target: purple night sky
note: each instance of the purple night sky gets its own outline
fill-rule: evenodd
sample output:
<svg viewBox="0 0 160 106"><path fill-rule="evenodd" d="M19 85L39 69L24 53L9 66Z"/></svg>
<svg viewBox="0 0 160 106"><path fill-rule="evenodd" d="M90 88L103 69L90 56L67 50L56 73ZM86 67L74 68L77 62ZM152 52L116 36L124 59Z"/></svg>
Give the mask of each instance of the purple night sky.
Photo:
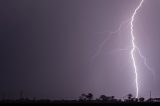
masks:
<svg viewBox="0 0 160 106"><path fill-rule="evenodd" d="M0 99L4 94L6 98L12 99L19 98L20 91L23 90L24 94L24 97L32 98L36 97L42 99L46 98L55 99L76 99L83 93L87 93L91 92L96 98L103 94L110 96L114 96L120 99L130 93L135 94L135 76L130 55L131 44L130 27L128 23L123 24L120 31L118 33L110 34L110 32L117 30L121 23L131 18L134 10L137 6L140 0L0 0L0 81ZM144 4L136 16L134 24L134 31L136 39L135 41L142 53L147 58L147 62L155 73L155 77L145 66L141 58L136 54L136 62L138 67L139 81L139 95L148 98L151 90L153 97L160 97L160 41L160 0L144 0Z"/></svg>

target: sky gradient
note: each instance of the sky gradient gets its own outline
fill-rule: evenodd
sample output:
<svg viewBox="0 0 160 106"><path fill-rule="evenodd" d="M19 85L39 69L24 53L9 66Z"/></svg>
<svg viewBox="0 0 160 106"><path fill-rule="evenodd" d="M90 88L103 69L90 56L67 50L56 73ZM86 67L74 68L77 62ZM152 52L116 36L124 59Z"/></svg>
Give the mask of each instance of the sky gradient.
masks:
<svg viewBox="0 0 160 106"><path fill-rule="evenodd" d="M109 33L117 30L121 23L131 18L134 10L137 6L140 0L0 0L0 49L0 97L4 95L8 98L19 98L20 91L23 90L25 97L34 98L67 99L77 99L81 94L90 92L97 97L103 94L120 98L124 97L129 93L135 94L134 72L130 54L131 44L130 27L128 23L123 24L119 32L112 34ZM160 7L160 0L144 0L144 3L141 9L137 14L134 25L134 32L136 37L135 41L143 54L147 58L147 62L154 71L157 76L153 76L151 72L147 70L139 56L136 54L136 59L138 67L140 88L139 86L139 96L149 97L149 92L152 91L152 97L160 97L160 64L160 29L160 15L159 11Z"/></svg>

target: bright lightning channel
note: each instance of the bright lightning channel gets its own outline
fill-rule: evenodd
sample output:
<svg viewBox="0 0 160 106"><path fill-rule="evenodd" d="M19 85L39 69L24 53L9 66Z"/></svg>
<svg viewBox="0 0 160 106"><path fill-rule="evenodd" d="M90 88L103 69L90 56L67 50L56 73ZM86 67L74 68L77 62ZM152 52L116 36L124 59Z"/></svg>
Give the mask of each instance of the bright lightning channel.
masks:
<svg viewBox="0 0 160 106"><path fill-rule="evenodd" d="M132 48L130 52L134 68L135 75L136 91L136 97L137 99L139 95L139 91L138 76L138 72L135 59L134 54L136 51L136 49L140 57L143 61L144 66L146 66L147 70L149 70L152 74L154 79L155 75L155 73L153 69L147 64L147 60L145 56L144 57L140 50L136 45L135 42L134 29L133 29L134 27L133 22L134 24L135 17L139 9L141 8L144 1L145 0L141 0L141 1L137 7L134 11L132 15L131 19L125 21L121 23L117 30L110 32L108 36L109 36L109 38L107 37L100 45L98 50L92 58L92 60L96 58L101 52L103 47L105 44L105 42L107 42L111 36L111 35L118 34L121 30L122 27L127 24L131 24L130 25L131 32L130 32L132 40ZM111 52L123 51L127 51L130 49L117 49Z"/></svg>
<svg viewBox="0 0 160 106"><path fill-rule="evenodd" d="M133 22L134 24L135 17L138 11L141 7L144 1L145 0L141 0L140 4L138 6L135 10L131 18L131 23L130 21L131 27L131 31L132 45L131 55L133 63L135 75L136 91L136 98L138 98L139 94L139 90L138 77L138 73L135 59L134 54L136 49L139 51L139 49L137 49L139 47L136 47L135 40L134 31L133 26L134 28Z"/></svg>

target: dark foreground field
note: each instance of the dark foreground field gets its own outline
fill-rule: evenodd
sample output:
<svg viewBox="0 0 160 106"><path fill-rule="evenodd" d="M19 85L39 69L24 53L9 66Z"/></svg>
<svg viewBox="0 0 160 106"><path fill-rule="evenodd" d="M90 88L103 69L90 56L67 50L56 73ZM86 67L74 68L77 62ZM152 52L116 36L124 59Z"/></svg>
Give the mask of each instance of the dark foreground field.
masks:
<svg viewBox="0 0 160 106"><path fill-rule="evenodd" d="M146 99L142 97L138 98L133 97L133 95L132 94L128 94L128 95L121 99L118 99L113 96L110 96L102 95L98 98L94 99L94 98L93 94L89 93L87 94L83 94L76 100L55 100L43 99L39 99L33 98L35 99L24 98L22 94L20 98L20 99L15 100L11 100L4 98L3 97L0 101L0 105L5 104L36 104L53 105L106 105L104 106L111 105L137 105L135 106L140 105L146 105L144 106L149 105L156 105L160 106L160 98L152 98L150 95L150 98Z"/></svg>
<svg viewBox="0 0 160 106"><path fill-rule="evenodd" d="M42 105L40 104L47 105L103 105L107 106L114 105L137 105L135 106L140 105L146 105L144 106L149 105L156 105L160 106L160 102L152 102L154 101L150 102L152 101L148 102L150 101L146 102L147 101L143 102L127 101L115 101L113 102L109 101L111 102L107 101L101 101L95 100L87 101L71 100L60 100L56 101L46 100L2 100L1 102L0 100L0 105L7 104L18 104L22 105L23 104L27 104L31 105L29 104L40 105L38 104Z"/></svg>

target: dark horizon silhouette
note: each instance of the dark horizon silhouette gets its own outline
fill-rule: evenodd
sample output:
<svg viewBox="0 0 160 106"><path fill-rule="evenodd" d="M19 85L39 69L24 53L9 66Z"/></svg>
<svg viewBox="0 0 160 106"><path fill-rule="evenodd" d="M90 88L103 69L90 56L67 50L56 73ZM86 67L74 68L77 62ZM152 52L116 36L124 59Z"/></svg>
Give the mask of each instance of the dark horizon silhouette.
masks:
<svg viewBox="0 0 160 106"><path fill-rule="evenodd" d="M66 99L58 100L44 99L40 99L32 98L34 99L26 98L21 95L19 99L14 100L2 98L0 101L0 104L152 104L152 105L156 104L160 104L160 98L152 98L146 99L142 97L138 98L133 97L133 95L132 94L128 94L126 97L126 98L121 99L117 99L113 96L110 96L102 95L98 98L94 98L94 95L91 93L89 93L87 94L84 93L80 95L78 99L70 100L64 100Z"/></svg>

